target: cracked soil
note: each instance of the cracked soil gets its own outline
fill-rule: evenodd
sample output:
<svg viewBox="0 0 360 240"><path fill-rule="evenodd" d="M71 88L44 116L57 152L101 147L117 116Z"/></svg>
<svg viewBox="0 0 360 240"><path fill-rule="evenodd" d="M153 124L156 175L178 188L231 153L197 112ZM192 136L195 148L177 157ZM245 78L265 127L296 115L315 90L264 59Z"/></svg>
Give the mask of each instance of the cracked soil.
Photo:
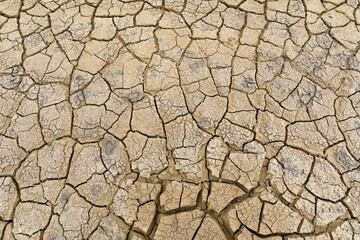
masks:
<svg viewBox="0 0 360 240"><path fill-rule="evenodd" d="M35 240L39 239L54 240L86 239L95 240L207 239L228 240L360 240L360 2L356 0L0 0L0 239Z"/></svg>

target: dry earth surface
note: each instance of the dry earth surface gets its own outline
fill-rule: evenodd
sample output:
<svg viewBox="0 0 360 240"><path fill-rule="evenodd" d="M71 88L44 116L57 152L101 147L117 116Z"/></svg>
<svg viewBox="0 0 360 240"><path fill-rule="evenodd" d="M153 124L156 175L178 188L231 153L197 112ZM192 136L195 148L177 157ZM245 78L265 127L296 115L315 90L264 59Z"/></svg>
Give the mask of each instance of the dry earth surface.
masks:
<svg viewBox="0 0 360 240"><path fill-rule="evenodd" d="M137 240L158 239L315 240L360 240L360 2L355 0L122 0L0 0L0 239L14 239L91 239Z"/></svg>

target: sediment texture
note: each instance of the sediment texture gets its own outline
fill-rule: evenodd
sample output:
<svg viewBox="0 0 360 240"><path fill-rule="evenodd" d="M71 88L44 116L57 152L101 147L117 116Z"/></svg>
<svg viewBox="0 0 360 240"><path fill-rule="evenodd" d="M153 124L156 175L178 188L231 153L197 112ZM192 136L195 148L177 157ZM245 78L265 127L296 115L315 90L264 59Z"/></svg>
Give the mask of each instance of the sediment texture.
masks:
<svg viewBox="0 0 360 240"><path fill-rule="evenodd" d="M356 240L360 239L360 29L360 3L356 0L283 0L275 1L253 0L0 0L0 239L133 239L227 239Z"/></svg>

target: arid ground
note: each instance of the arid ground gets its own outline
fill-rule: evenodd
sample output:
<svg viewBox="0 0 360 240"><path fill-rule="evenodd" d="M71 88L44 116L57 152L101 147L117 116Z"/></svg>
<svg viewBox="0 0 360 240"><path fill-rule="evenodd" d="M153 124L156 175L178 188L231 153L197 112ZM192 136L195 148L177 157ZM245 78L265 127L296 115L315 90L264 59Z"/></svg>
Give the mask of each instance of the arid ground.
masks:
<svg viewBox="0 0 360 240"><path fill-rule="evenodd" d="M108 240L208 240L360 240L360 2L355 0L7 0L0 0L0 239L35 240L71 240L75 239Z"/></svg>

